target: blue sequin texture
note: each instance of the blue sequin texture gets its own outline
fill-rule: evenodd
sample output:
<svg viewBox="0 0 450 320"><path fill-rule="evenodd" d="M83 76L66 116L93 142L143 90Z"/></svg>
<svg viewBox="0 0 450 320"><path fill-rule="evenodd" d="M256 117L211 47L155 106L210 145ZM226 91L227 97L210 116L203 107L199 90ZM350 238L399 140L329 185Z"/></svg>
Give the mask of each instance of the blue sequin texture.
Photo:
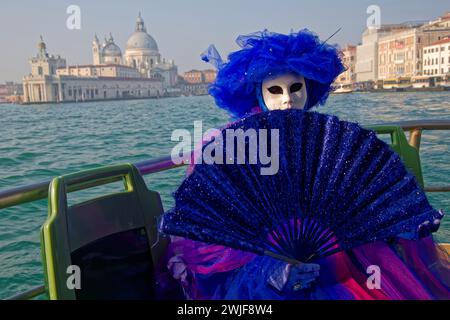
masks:
<svg viewBox="0 0 450 320"><path fill-rule="evenodd" d="M406 232L416 233L422 223L442 218L441 213L433 209L411 173L405 168L397 154L371 131L364 129L357 124L340 120L334 116L299 110L265 112L247 117L231 125L227 129L279 129L279 169L276 175L261 175L261 168L268 166L259 161L254 164L198 164L191 175L185 179L175 194L175 206L165 214L161 226L163 232L205 242L220 244L261 254L268 250L281 255L306 262L363 244L379 240L386 240ZM221 134L224 142L224 160L227 146L225 129Z"/></svg>

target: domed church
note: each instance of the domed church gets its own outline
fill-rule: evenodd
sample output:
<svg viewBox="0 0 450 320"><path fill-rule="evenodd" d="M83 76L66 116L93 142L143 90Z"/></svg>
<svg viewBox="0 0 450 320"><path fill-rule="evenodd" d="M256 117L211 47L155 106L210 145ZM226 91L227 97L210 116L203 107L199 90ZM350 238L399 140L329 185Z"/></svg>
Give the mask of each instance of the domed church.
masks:
<svg viewBox="0 0 450 320"><path fill-rule="evenodd" d="M93 55L94 65L109 64L122 65L122 53L120 47L114 43L114 39L111 33L109 39L105 39L105 44L101 45L96 34L93 43Z"/></svg>
<svg viewBox="0 0 450 320"><path fill-rule="evenodd" d="M135 31L130 37L127 42L126 47L125 55L126 65L132 66L141 70L144 69L148 69L152 66L161 62L161 56L159 52L157 44L153 37L148 34L143 20L139 13L136 23Z"/></svg>
<svg viewBox="0 0 450 320"><path fill-rule="evenodd" d="M172 87L176 85L178 76L178 70L173 60L167 60L162 58L155 40L152 36L147 33L144 21L140 13L136 21L134 33L130 37L127 42L124 56L122 56L122 52L118 45L115 44L111 34L109 39L105 39L105 43L101 45L96 35L94 38L93 45L93 61L94 65L108 64L125 65L137 69L143 77L149 78L156 77L161 77L164 81L165 87Z"/></svg>

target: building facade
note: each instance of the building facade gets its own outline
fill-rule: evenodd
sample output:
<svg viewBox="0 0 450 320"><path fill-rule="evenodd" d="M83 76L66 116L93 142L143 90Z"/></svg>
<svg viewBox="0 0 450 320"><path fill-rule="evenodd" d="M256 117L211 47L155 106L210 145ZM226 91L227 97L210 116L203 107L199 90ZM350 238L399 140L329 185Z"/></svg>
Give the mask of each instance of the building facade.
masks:
<svg viewBox="0 0 450 320"><path fill-rule="evenodd" d="M343 73L340 74L336 80L336 84L340 84L345 85L352 84L356 82L356 75L355 71L356 59L356 46L352 45L348 45L341 51L342 56L342 61L346 69Z"/></svg>
<svg viewBox="0 0 450 320"><path fill-rule="evenodd" d="M428 25L429 27L444 28L450 28L450 11L448 12L447 12L437 19L429 22Z"/></svg>
<svg viewBox="0 0 450 320"><path fill-rule="evenodd" d="M191 70L186 72L185 72L183 76L184 81L188 84L200 84L204 82L203 78L203 74L202 71L198 70Z"/></svg>
<svg viewBox="0 0 450 320"><path fill-rule="evenodd" d="M426 24L419 27L414 27L408 30L392 34L381 38L378 45L378 80L388 80L413 77L423 75L423 48L444 38L450 34L450 28L437 24Z"/></svg>
<svg viewBox="0 0 450 320"><path fill-rule="evenodd" d="M115 44L112 34L110 32L110 36L107 40L105 37L105 43L101 44L96 34L95 36L92 45L93 60L93 64L96 65L109 64L122 65L123 61L122 56L122 52L119 46Z"/></svg>
<svg viewBox="0 0 450 320"><path fill-rule="evenodd" d="M196 84L190 83L185 83L181 84L181 90L184 96L193 96L208 95L209 84L205 83L194 83Z"/></svg>
<svg viewBox="0 0 450 320"><path fill-rule="evenodd" d="M8 91L5 85L0 85L0 103L4 103L6 102L6 98L9 94L8 95Z"/></svg>
<svg viewBox="0 0 450 320"><path fill-rule="evenodd" d="M30 59L31 73L23 78L24 103L35 103L116 99L144 98L166 96L172 96L177 92L178 70L173 60L166 61L159 52L158 46L153 37L148 34L144 21L139 13L136 23L135 31L127 41L125 54L115 42L112 34L101 44L96 34L92 43L92 50L93 64L87 65L68 66L65 59L58 56L48 55L45 44L42 38L38 45L38 54Z"/></svg>
<svg viewBox="0 0 450 320"><path fill-rule="evenodd" d="M180 82L181 84L181 90L184 95L207 95L210 84L214 82L217 75L217 71L212 69L205 70L191 70L184 73L183 77Z"/></svg>
<svg viewBox="0 0 450 320"><path fill-rule="evenodd" d="M23 85L20 83L11 82L7 82L4 84L0 84L0 103L10 103L21 102L23 97Z"/></svg>
<svg viewBox="0 0 450 320"><path fill-rule="evenodd" d="M146 98L159 97L164 94L163 80L159 77L144 78L138 71L128 67L117 65L67 67L65 59L58 56L48 55L45 44L42 39L38 45L38 54L34 57L30 59L31 69L31 73L23 78L23 93L24 91L23 103L44 103L88 101L118 99Z"/></svg>
<svg viewBox="0 0 450 320"><path fill-rule="evenodd" d="M142 74L137 70L137 69L122 65L108 64L102 65L92 65L72 66L68 66L64 68L59 68L55 71L57 75L81 77L108 77L131 78L143 78Z"/></svg>
<svg viewBox="0 0 450 320"><path fill-rule="evenodd" d="M356 79L357 82L361 82L376 81L378 74L377 70L378 60L378 42L379 34L377 29L371 29L373 28L365 30L362 36L362 44L357 46L356 51L356 63L355 67Z"/></svg>
<svg viewBox="0 0 450 320"><path fill-rule="evenodd" d="M381 37L389 35L396 32L400 32L409 29L409 26L400 24L390 24L388 25L382 25L378 28L372 27L366 29L362 35L362 43L356 47L356 63L355 67L356 79L357 83L374 82L378 80L378 42Z"/></svg>
<svg viewBox="0 0 450 320"><path fill-rule="evenodd" d="M423 71L424 75L429 76L442 76L450 74L450 38L445 38L443 39L423 48Z"/></svg>
<svg viewBox="0 0 450 320"><path fill-rule="evenodd" d="M204 82L207 83L213 83L216 79L217 75L217 71L213 69L208 69L203 71Z"/></svg>
<svg viewBox="0 0 450 320"><path fill-rule="evenodd" d="M157 75L161 76L164 80L164 85L167 87L174 87L177 83L178 69L173 60L167 60L163 58L159 52L158 46L154 38L150 35L147 32L144 21L139 13L136 23L134 32L127 41L124 59L124 64L128 66L136 69L145 77L153 77Z"/></svg>
<svg viewBox="0 0 450 320"><path fill-rule="evenodd" d="M173 60L167 60L160 55L158 46L154 38L146 32L145 22L139 13L136 23L134 32L127 41L124 55L121 49L114 41L112 34L101 44L96 34L94 37L92 44L93 66L104 65L120 65L127 66L139 72L142 77L152 78L159 74L164 80L164 84L167 88L175 86L177 82L178 69Z"/></svg>
<svg viewBox="0 0 450 320"><path fill-rule="evenodd" d="M211 83L215 81L217 75L217 71L212 69L209 69L205 70L191 70L184 73L183 78L185 83L190 84L198 84L207 83L207 84Z"/></svg>

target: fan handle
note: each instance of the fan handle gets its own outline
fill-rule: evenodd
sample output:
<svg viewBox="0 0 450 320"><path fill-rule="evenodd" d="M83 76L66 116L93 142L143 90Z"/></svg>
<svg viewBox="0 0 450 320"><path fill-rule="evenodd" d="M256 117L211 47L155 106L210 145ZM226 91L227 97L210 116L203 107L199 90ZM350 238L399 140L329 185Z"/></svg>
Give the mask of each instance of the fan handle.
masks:
<svg viewBox="0 0 450 320"><path fill-rule="evenodd" d="M280 255L270 251L266 250L264 251L264 255L269 256L276 259L283 261L290 264L296 265L300 265L304 264L302 262L292 258L287 257L283 255Z"/></svg>

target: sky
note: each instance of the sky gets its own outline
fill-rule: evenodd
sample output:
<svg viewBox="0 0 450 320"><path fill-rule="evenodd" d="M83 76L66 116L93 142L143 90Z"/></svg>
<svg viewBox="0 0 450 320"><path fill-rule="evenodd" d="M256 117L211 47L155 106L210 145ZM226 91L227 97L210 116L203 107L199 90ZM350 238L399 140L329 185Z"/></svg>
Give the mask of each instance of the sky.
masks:
<svg viewBox="0 0 450 320"><path fill-rule="evenodd" d="M134 0L121 1L113 0L14 0L1 0L0 5L0 83L7 81L20 81L30 70L28 59L36 54L39 35L43 35L49 54L59 54L67 59L69 65L92 63L91 43L96 32L101 40L111 32L124 53L126 40L133 33L137 14L141 12L146 24L147 30L156 40L162 57L175 60L180 74L191 69L205 69L211 67L199 59L199 54L211 44L215 44L222 56L226 57L230 52L239 49L234 40L241 34L246 34L265 29L282 33L308 28L325 39L342 26L342 30L329 42L343 46L348 43L359 44L369 16L366 11L370 5L379 5L382 24L421 20L432 20L450 10L450 1L446 0L291 0ZM77 5L80 9L81 30L71 30L66 27L66 22L69 17L65 10L71 5Z"/></svg>

